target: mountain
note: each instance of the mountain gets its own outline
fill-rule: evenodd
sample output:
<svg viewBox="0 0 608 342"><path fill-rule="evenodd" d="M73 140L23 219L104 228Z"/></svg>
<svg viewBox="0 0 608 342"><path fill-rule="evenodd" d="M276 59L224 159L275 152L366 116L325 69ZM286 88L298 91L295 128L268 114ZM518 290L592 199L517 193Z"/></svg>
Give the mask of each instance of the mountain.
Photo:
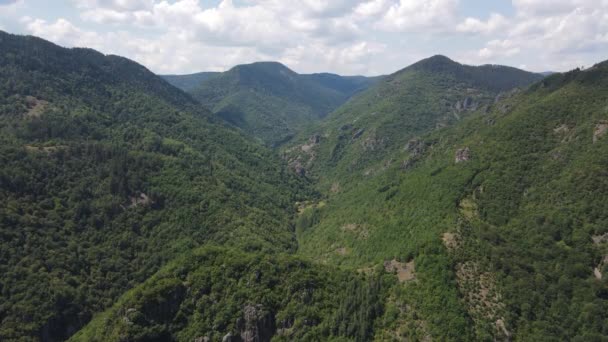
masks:
<svg viewBox="0 0 608 342"><path fill-rule="evenodd" d="M312 177L320 177L327 186L333 175L356 174L374 172L368 168L371 163L382 159L390 152L403 149L409 140L424 132L454 124L476 110L486 108L499 97L505 96L516 87L524 87L543 78L539 75L506 66L488 65L476 67L459 64L443 56L432 56L384 78L368 89L358 94L319 123L302 131L284 151L293 168Z"/></svg>
<svg viewBox="0 0 608 342"><path fill-rule="evenodd" d="M131 60L86 49L65 49L38 38L0 34L0 340L5 341L429 341L603 341L608 334L608 61L589 68L545 77L502 66L464 66L440 55L418 62L361 91L357 82L326 74L307 75L334 92L359 92L321 121L302 128L292 143L279 151L269 149L204 108L204 104ZM264 73L247 81L259 89L281 83ZM279 65L267 64L268 74Z"/></svg>
<svg viewBox="0 0 608 342"><path fill-rule="evenodd" d="M377 78L356 77L346 77L330 74L299 75L282 64L275 62L259 62L254 64L240 65L205 81L198 87L190 91L194 98L207 105L214 113L245 132L271 146L277 146L290 139L299 129L321 118L338 107L354 94L366 88L377 80Z"/></svg>
<svg viewBox="0 0 608 342"><path fill-rule="evenodd" d="M565 340L580 341L603 340L607 335L608 290L606 273L608 266L608 177L608 108L605 101L608 88L608 61L587 70L556 74L493 100L490 95L511 85L499 83L484 88L473 78L463 85L466 94L487 94L489 102L481 102L482 96L473 98L478 107L449 125L435 127L442 114L433 114L435 108L445 108L448 114L455 110L457 101L463 101L463 94L453 95L455 72L444 73L451 63L439 58L441 79L431 78L425 61L407 69L355 98L330 116L326 129L300 149L313 156L311 177L318 177L325 198L303 210L296 225L300 255L323 262L365 271L381 267L396 272L403 280L403 286L390 289L383 324L375 330L376 339L499 340ZM431 93L439 106L434 108L433 101L419 103L421 110L417 112L413 102L400 102L403 114L392 112L397 105L383 102L395 89L388 85L404 77L410 81L400 86L413 91L422 102L432 85L445 85L443 92ZM367 149L371 141L362 134L358 139L351 134L374 124L392 114L392 131L379 125L375 126L377 140L386 142ZM333 153L336 159L327 158L322 154L337 149L334 144L339 134L349 134L342 140L342 154ZM481 67L492 74L481 78L488 82L509 69ZM323 161L340 167L343 158L349 158L342 169L333 170L330 165L313 166ZM353 128L339 129L344 122L352 123ZM424 80L427 84L412 84L413 80ZM376 115L362 116L376 110Z"/></svg>
<svg viewBox="0 0 608 342"><path fill-rule="evenodd" d="M200 86L200 84L209 79L221 73L218 72L200 72L198 73L182 75L159 75L161 77L174 86L186 92L190 91Z"/></svg>
<svg viewBox="0 0 608 342"><path fill-rule="evenodd" d="M550 76L557 73L557 72L550 71L547 71L539 73L544 76Z"/></svg>
<svg viewBox="0 0 608 342"><path fill-rule="evenodd" d="M27 340L58 341L66 339L89 321L95 313L108 308L121 294L146 280L169 261L200 246L209 244L256 253L292 253L296 248L291 222L295 201L310 193L305 184L289 173L275 154L242 135L202 108L200 104L135 62L116 56L107 56L89 49L65 49L38 38L12 35L0 31L0 166L0 307L0 341Z"/></svg>

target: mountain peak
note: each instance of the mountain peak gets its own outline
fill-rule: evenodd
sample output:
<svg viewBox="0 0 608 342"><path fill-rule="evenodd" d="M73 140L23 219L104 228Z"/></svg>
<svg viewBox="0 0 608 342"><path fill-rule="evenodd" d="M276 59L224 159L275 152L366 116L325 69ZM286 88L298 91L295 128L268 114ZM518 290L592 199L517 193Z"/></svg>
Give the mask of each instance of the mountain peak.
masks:
<svg viewBox="0 0 608 342"><path fill-rule="evenodd" d="M449 58L443 55L435 55L428 58L419 61L410 66L414 68L419 68L426 69L431 71L435 71L444 70L447 68L451 68L456 67L461 65L460 63L456 62Z"/></svg>
<svg viewBox="0 0 608 342"><path fill-rule="evenodd" d="M243 64L233 67L230 71L254 70L268 73L283 72L287 72L292 74L296 74L295 72L283 64L279 62L273 61L258 61L260 62L255 62L247 64Z"/></svg>

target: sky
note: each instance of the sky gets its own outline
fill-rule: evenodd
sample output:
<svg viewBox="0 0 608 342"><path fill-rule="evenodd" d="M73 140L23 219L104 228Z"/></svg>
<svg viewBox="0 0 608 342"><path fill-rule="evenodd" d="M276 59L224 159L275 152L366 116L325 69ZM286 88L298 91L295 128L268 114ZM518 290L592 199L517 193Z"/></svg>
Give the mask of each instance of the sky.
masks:
<svg viewBox="0 0 608 342"><path fill-rule="evenodd" d="M429 56L443 54L459 62L472 65L489 64L509 65L532 71L565 71L579 67L588 67L608 58L608 0L314 0L19 0L0 0L0 29L11 33L36 35L65 47L91 47L104 53L125 56L142 64L158 74L184 74L202 71L224 71L235 65L260 61L280 61L299 73L330 72L347 75L377 75L391 73Z"/></svg>

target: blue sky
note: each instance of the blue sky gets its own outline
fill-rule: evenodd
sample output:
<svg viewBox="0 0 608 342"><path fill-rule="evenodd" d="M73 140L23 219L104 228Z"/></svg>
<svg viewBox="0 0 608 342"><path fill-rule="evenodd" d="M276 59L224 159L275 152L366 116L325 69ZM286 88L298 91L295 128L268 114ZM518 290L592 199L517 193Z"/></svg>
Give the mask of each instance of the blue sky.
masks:
<svg viewBox="0 0 608 342"><path fill-rule="evenodd" d="M106 0L0 0L0 29L13 33L36 35L64 46L84 46L134 59L157 73L188 73L210 70L225 70L235 65L262 60L277 60L300 72L317 72L326 71L344 74L376 75L394 72L420 59L436 54L442 54L465 64L504 64L535 71L563 71L583 66L590 66L608 57L608 0L345 0Z"/></svg>

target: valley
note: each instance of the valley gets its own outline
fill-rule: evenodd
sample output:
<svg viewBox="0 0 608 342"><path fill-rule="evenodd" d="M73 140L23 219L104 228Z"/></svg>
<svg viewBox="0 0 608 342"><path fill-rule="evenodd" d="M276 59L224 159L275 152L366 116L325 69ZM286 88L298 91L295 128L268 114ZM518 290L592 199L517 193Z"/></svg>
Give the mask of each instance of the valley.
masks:
<svg viewBox="0 0 608 342"><path fill-rule="evenodd" d="M83 48L64 48L36 37L0 33L0 341L604 341L608 330L608 61L563 73L539 74L501 65L469 66L437 54L388 75L376 77L297 73L276 61L239 65L222 72L159 76L132 60Z"/></svg>

